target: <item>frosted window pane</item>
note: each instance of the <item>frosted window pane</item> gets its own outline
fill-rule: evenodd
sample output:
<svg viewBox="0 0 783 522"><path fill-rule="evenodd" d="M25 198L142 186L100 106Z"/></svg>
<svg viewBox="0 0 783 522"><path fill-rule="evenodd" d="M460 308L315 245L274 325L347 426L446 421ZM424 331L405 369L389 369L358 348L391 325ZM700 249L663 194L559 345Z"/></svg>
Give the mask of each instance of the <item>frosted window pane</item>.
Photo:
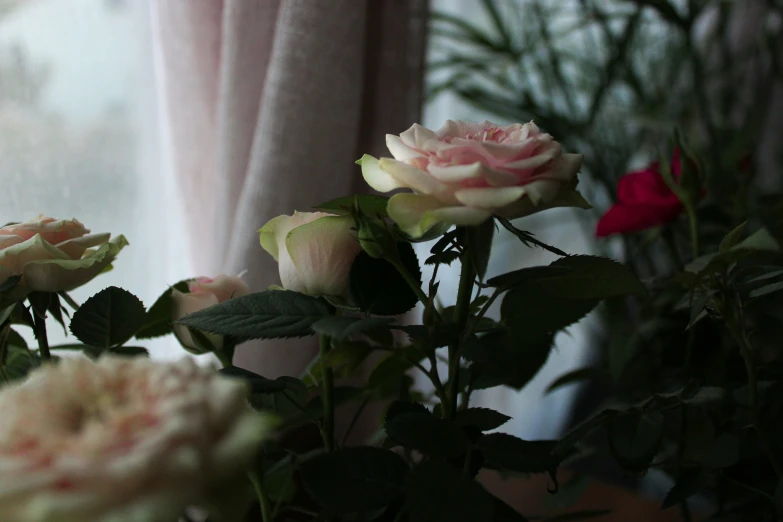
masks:
<svg viewBox="0 0 783 522"><path fill-rule="evenodd" d="M124 233L131 244L118 258L114 271L103 275L72 294L80 302L106 286L117 285L136 293L148 307L168 285L191 275L174 180L161 160L147 1L101 2L94 0L40 0L24 3L0 15L0 178L3 182L0 194L0 222L17 221L43 214L58 217L76 217L94 232ZM170 339L145 343L159 357L180 356L183 352ZM62 329L51 327L51 343L66 342Z"/></svg>

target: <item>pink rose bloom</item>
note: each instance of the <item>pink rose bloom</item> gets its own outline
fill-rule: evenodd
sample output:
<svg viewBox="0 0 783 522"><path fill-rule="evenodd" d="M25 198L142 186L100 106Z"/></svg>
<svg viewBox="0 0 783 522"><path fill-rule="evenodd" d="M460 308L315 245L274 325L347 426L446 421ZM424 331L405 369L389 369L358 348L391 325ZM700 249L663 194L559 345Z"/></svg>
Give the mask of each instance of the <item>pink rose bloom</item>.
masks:
<svg viewBox="0 0 783 522"><path fill-rule="evenodd" d="M89 281L108 266L127 243L123 235L111 240L109 233L93 234L76 220L57 220L47 217L40 217L23 223L7 225L0 229L0 283L12 276L22 276L20 282L0 300L4 303L22 299L31 291L55 292L71 290Z"/></svg>
<svg viewBox="0 0 783 522"><path fill-rule="evenodd" d="M221 303L235 297L243 296L250 293L249 287L240 277L220 275L214 278L200 277L188 282L189 293L182 293L173 288L172 293L172 320L175 321L187 315ZM187 327L174 323L173 328L175 335L182 345L189 351L196 354L207 353L198 347ZM223 336L205 333L215 349L220 349L223 345Z"/></svg>
<svg viewBox="0 0 783 522"><path fill-rule="evenodd" d="M541 132L534 123L500 126L487 121L479 124L448 120L437 133L416 124L399 136L387 135L387 145L394 158L377 159L367 155L360 160L363 176L370 186L382 193L405 187L415 192L393 195L388 204L388 214L409 236L418 237L436 224L459 225L477 225L495 215L513 219L549 208L563 206L591 208L576 190L577 173L582 163L582 155L565 153L551 135Z"/></svg>
<svg viewBox="0 0 783 522"><path fill-rule="evenodd" d="M348 279L352 263L360 251L361 247L353 231L354 223L352 216L339 216L321 212L309 213L296 212L291 216L282 215L270 220L260 231L260 241L263 248L274 257L278 264L281 282L284 289L317 296L345 297L348 291Z"/></svg>
<svg viewBox="0 0 783 522"><path fill-rule="evenodd" d="M270 417L253 412L247 404L248 391L241 381L227 378L188 359L175 363L155 363L148 359L103 356L96 363L87 359L63 359L56 365L46 365L32 372L24 382L0 389L0 411L4 412L0 429L0 520L11 522L123 522L176 520L186 507L208 500L214 487L236 477L248 468L261 440L274 428Z"/></svg>

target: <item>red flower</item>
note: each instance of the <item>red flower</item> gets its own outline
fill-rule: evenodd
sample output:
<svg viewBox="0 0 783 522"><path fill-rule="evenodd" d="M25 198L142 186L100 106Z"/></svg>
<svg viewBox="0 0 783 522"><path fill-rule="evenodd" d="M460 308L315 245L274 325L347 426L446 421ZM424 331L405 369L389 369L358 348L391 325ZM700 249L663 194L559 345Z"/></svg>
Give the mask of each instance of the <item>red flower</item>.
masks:
<svg viewBox="0 0 783 522"><path fill-rule="evenodd" d="M597 225L596 234L599 237L639 231L661 225L674 219L683 211L683 205L677 196L667 185L660 173L659 163L655 162L643 170L629 173L620 178L617 188L617 202L602 216ZM675 150L672 160L672 175L676 179L680 176L681 170L679 151Z"/></svg>

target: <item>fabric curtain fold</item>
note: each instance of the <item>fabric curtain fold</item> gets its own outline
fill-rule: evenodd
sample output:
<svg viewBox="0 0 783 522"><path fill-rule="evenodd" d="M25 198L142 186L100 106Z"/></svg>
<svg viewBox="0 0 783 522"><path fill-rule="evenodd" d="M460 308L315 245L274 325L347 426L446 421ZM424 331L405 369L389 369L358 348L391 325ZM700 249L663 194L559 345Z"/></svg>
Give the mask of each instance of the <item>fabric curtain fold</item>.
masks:
<svg viewBox="0 0 783 522"><path fill-rule="evenodd" d="M187 215L192 255L198 275L234 274L247 270L246 280L255 292L278 282L277 263L259 247L257 230L274 216L309 210L321 201L365 190L355 160L364 153L383 154L385 133L398 133L419 119L422 96L422 80L427 0L156 0L155 8L157 40L162 56L161 74L167 108L172 156ZM246 343L238 352L237 363L271 376L299 373L312 356L312 339Z"/></svg>

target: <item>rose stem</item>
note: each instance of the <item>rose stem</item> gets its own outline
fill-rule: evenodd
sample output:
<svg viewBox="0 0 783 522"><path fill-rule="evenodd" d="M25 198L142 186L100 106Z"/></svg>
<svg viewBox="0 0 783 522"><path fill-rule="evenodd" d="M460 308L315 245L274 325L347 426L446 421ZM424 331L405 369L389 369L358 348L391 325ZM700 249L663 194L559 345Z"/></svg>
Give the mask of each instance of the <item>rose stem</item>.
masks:
<svg viewBox="0 0 783 522"><path fill-rule="evenodd" d="M263 481L261 477L258 473L254 471L248 472L248 476L253 485L260 504L263 522L271 522L273 517L272 516L271 503L267 494L263 486Z"/></svg>
<svg viewBox="0 0 783 522"><path fill-rule="evenodd" d="M40 316L33 305L33 322L34 334L38 344L41 357L46 361L51 361L51 354L49 348L48 340L45 321L45 310L43 315Z"/></svg>
<svg viewBox="0 0 783 522"><path fill-rule="evenodd" d="M263 485L263 468L259 466L261 472L253 470L247 472L247 476L254 487L261 511L263 522L272 522L272 514L271 503ZM232 367L233 356L235 345L235 341L226 337L224 341L223 349L214 350L214 353L224 368Z"/></svg>
<svg viewBox="0 0 783 522"><path fill-rule="evenodd" d="M328 364L326 357L330 350L331 346L331 341L328 336L322 334L320 337L320 358L322 373L322 399L324 411L324 427L323 431L324 445L327 452L334 452L334 426L335 422L334 401L334 377L332 368Z"/></svg>
<svg viewBox="0 0 783 522"><path fill-rule="evenodd" d="M468 234L465 233L466 242L461 259L461 271L454 317L458 331L463 332L466 328L475 274L475 269L470 252L470 247L467 243ZM448 350L448 391L447 396L450 403L444 406L452 419L457 411L459 388L459 366L461 343L461 336L450 344Z"/></svg>

